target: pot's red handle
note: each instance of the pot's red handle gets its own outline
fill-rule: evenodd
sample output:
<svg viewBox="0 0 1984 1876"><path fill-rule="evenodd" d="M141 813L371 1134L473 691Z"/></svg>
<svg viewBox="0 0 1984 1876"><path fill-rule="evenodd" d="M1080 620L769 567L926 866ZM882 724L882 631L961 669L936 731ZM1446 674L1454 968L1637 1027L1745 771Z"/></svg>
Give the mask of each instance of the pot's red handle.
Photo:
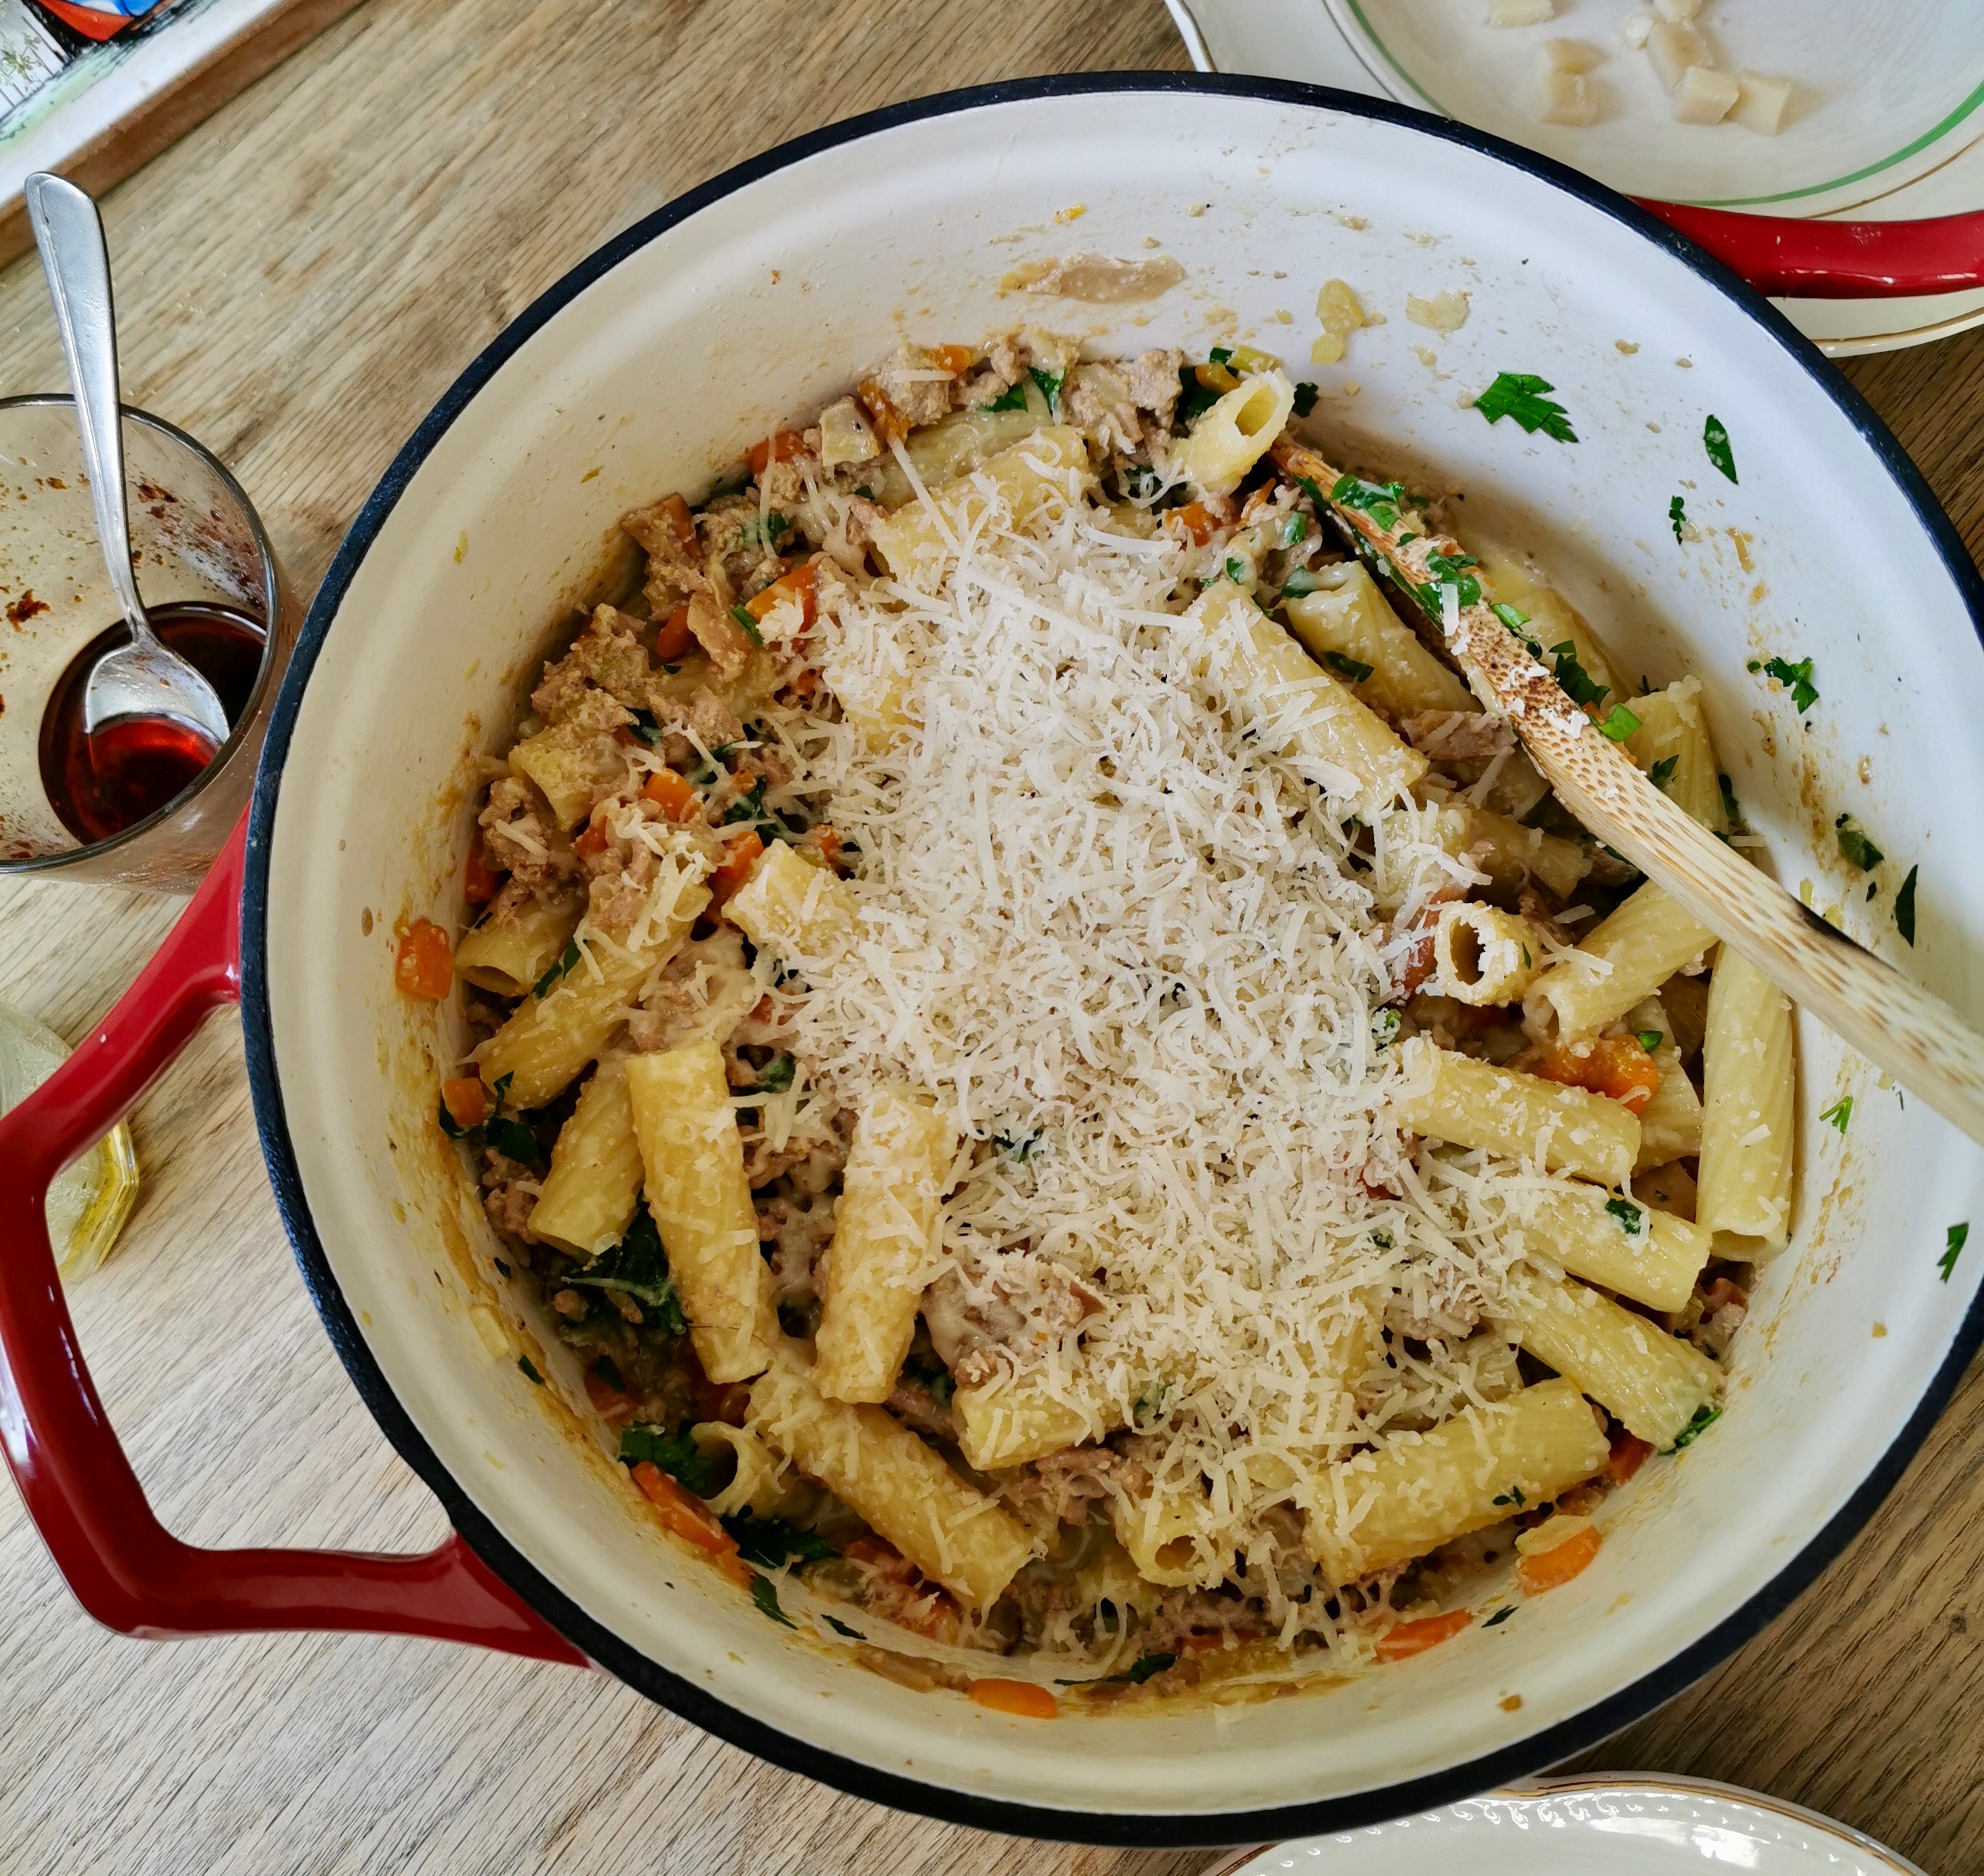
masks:
<svg viewBox="0 0 1984 1876"><path fill-rule="evenodd" d="M240 998L239 923L246 831L245 818L165 943L94 1033L43 1085L0 1122L0 1442L28 1509L72 1592L92 1616L121 1633L157 1639L265 1630L317 1630L415 1635L467 1642L545 1660L585 1666L585 1657L504 1584L457 1535L426 1555L389 1556L300 1549L202 1549L183 1543L159 1525L104 1412L78 1344L52 1253L45 1214L46 1189L55 1174L122 1118L215 1007Z"/></svg>
<svg viewBox="0 0 1984 1876"><path fill-rule="evenodd" d="M1878 298L1952 293L1984 286L1984 211L1896 221L1825 221L1761 216L1647 199L1641 204L1738 273L1768 296L1816 298Z"/></svg>

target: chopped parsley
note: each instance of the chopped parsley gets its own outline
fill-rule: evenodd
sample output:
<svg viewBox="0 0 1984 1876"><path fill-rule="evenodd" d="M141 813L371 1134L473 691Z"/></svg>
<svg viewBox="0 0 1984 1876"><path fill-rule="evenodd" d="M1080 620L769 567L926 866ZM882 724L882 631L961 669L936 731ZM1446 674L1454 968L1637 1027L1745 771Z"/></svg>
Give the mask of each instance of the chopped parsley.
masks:
<svg viewBox="0 0 1984 1876"><path fill-rule="evenodd" d="M448 1109L445 1100L442 1099L437 1103L437 1117L440 1126L445 1136L452 1140L464 1140L478 1130L464 1126L456 1121Z"/></svg>
<svg viewBox="0 0 1984 1876"><path fill-rule="evenodd" d="M1108 1677L1113 1681L1121 1681L1139 1686L1171 1667L1177 1659L1175 1653L1168 1651L1154 1651L1140 1656L1123 1674Z"/></svg>
<svg viewBox="0 0 1984 1876"><path fill-rule="evenodd" d="M755 517L746 521L740 530L739 545L744 547L761 547L774 550L780 539L791 531L792 523L782 514L772 511L761 519Z"/></svg>
<svg viewBox="0 0 1984 1876"><path fill-rule="evenodd" d="M1024 411L1028 408L1025 380L1018 380L1010 386L997 398L980 405L980 410L989 412Z"/></svg>
<svg viewBox="0 0 1984 1876"><path fill-rule="evenodd" d="M1231 349L1225 347L1215 347L1208 352L1208 363L1222 367L1230 364L1233 355Z"/></svg>
<svg viewBox="0 0 1984 1876"><path fill-rule="evenodd" d="M731 804L722 817L724 825L740 822L759 822L766 819L764 802L768 779L761 774L755 780L750 790Z"/></svg>
<svg viewBox="0 0 1984 1876"><path fill-rule="evenodd" d="M1711 414L1707 417L1703 434L1704 447L1711 464L1733 484L1738 482L1728 432L1719 418Z"/></svg>
<svg viewBox="0 0 1984 1876"><path fill-rule="evenodd" d="M826 1560L836 1554L829 1544L816 1533L776 1517L759 1518L744 1512L722 1520L726 1531L738 1544L739 1555L746 1563L769 1569L779 1569L791 1560L808 1563Z"/></svg>
<svg viewBox="0 0 1984 1876"><path fill-rule="evenodd" d="M1643 1235L1647 1228L1646 1214L1643 1208L1625 1198L1615 1198L1606 1202L1604 1209L1618 1221L1622 1229L1628 1236Z"/></svg>
<svg viewBox="0 0 1984 1876"><path fill-rule="evenodd" d="M1646 1052L1651 1054L1661 1045L1664 1039L1662 1032L1658 1030L1646 1030L1635 1033L1635 1039Z"/></svg>
<svg viewBox="0 0 1984 1876"><path fill-rule="evenodd" d="M1246 570L1245 562L1236 558L1228 557L1224 562L1222 571L1227 578L1236 584L1239 583L1245 576Z"/></svg>
<svg viewBox="0 0 1984 1876"><path fill-rule="evenodd" d="M1791 689L1795 708L1802 715L1818 702L1820 695L1813 682L1813 660L1808 657L1794 665L1778 656L1763 662L1763 672Z"/></svg>
<svg viewBox="0 0 1984 1876"><path fill-rule="evenodd" d="M1037 1129L1022 1135L1011 1136L1002 1134L994 1136L994 1143L1014 1161L1023 1164L1027 1162L1042 1138L1041 1132Z"/></svg>
<svg viewBox="0 0 1984 1876"><path fill-rule="evenodd" d="M1389 1251L1394 1248L1394 1240L1392 1234L1388 1231L1379 1229L1374 1229L1371 1234L1372 1244L1379 1249Z"/></svg>
<svg viewBox="0 0 1984 1876"><path fill-rule="evenodd" d="M661 739L662 732L658 719L653 712L645 709L635 709L632 713L635 720L628 727L629 733L645 745L651 747Z"/></svg>
<svg viewBox="0 0 1984 1876"><path fill-rule="evenodd" d="M564 1278L568 1284L618 1290L632 1296L647 1308L647 1319L663 1334L680 1335L687 1328L678 1291L668 1271L659 1235L651 1213L643 1201L622 1238Z"/></svg>
<svg viewBox="0 0 1984 1876"><path fill-rule="evenodd" d="M1662 1450L1664 1454L1674 1454L1692 1444L1708 1427L1721 1417L1724 1410L1721 1405L1706 1404L1698 1409L1687 1427L1681 1430L1671 1446Z"/></svg>
<svg viewBox="0 0 1984 1876"><path fill-rule="evenodd" d="M533 1384L541 1386L545 1384L545 1378L528 1357L519 1356L517 1364L520 1369Z"/></svg>
<svg viewBox="0 0 1984 1876"><path fill-rule="evenodd" d="M1315 383L1302 380L1295 385L1292 408L1294 416L1299 419L1305 418L1312 412L1319 395L1319 387Z"/></svg>
<svg viewBox="0 0 1984 1876"><path fill-rule="evenodd" d="M702 1496L715 1483L715 1462L701 1453L688 1432L672 1435L655 1425L635 1423L622 1429L618 1457L628 1466L643 1462L652 1463L692 1492Z"/></svg>
<svg viewBox="0 0 1984 1876"><path fill-rule="evenodd" d="M1479 603L1482 596L1478 579L1464 570L1480 564L1473 557L1463 554L1449 554L1436 551L1427 554L1425 563L1440 585L1455 586L1461 606L1469 608Z"/></svg>
<svg viewBox="0 0 1984 1876"><path fill-rule="evenodd" d="M756 1092L781 1093L790 1088L795 1077L796 1064L791 1054L781 1052L759 1071Z"/></svg>
<svg viewBox="0 0 1984 1876"><path fill-rule="evenodd" d="M541 998L580 963L581 954L576 935L568 939L562 953L536 981L532 990L533 997Z"/></svg>
<svg viewBox="0 0 1984 1876"><path fill-rule="evenodd" d="M1654 762L1648 772L1648 779L1657 787L1664 791L1673 776L1677 765L1678 755L1671 755Z"/></svg>
<svg viewBox="0 0 1984 1876"><path fill-rule="evenodd" d="M1850 815L1842 815L1835 821L1835 838L1841 853L1846 860L1861 873L1869 872L1885 858L1882 850L1853 822Z"/></svg>
<svg viewBox="0 0 1984 1876"><path fill-rule="evenodd" d="M1490 602L1490 610L1510 633L1516 638L1540 663L1544 655L1541 645L1523 629L1530 621L1530 616L1515 606L1499 601Z"/></svg>
<svg viewBox="0 0 1984 1876"><path fill-rule="evenodd" d="M1515 1612L1515 1605L1508 1605L1503 1607L1486 1619L1481 1625L1484 1630L1497 1626L1510 1619Z"/></svg>
<svg viewBox="0 0 1984 1876"><path fill-rule="evenodd" d="M1171 1391L1171 1384L1160 1381L1141 1395L1134 1405L1133 1417L1138 1424L1155 1419L1164 1412Z"/></svg>
<svg viewBox="0 0 1984 1876"><path fill-rule="evenodd" d="M534 1133L524 1122L510 1115L496 1114L484 1122L481 1131L484 1144L508 1160L524 1166L535 1167L541 1162L541 1150Z"/></svg>
<svg viewBox="0 0 1984 1876"><path fill-rule="evenodd" d="M1180 370L1181 391L1177 416L1181 422L1195 420L1217 401L1221 392L1198 381L1195 367L1187 366Z"/></svg>
<svg viewBox="0 0 1984 1876"><path fill-rule="evenodd" d="M1396 481L1383 484L1372 484L1346 474L1332 487L1327 500L1332 504L1366 513L1377 526L1388 531L1397 528L1406 497L1402 484ZM1303 485L1314 500L1319 498L1316 486L1305 478Z"/></svg>
<svg viewBox="0 0 1984 1876"><path fill-rule="evenodd" d="M1512 1486L1509 1492L1497 1496L1490 1501L1495 1506L1512 1506L1518 1509L1523 1507L1527 1502L1524 1494L1520 1486Z"/></svg>
<svg viewBox="0 0 1984 1876"><path fill-rule="evenodd" d="M1050 415L1059 415L1062 390L1067 373L1050 373L1036 366L1029 368L1029 376L1046 398Z"/></svg>
<svg viewBox="0 0 1984 1876"><path fill-rule="evenodd" d="M1308 530L1308 518L1298 511L1291 513L1285 518L1282 528L1282 544L1285 546L1294 546L1305 538Z"/></svg>
<svg viewBox="0 0 1984 1876"><path fill-rule="evenodd" d="M1969 1226L1967 1221L1951 1225L1947 1229L1945 1251L1938 1262L1941 1280L1946 1284L1953 1273L1958 1258L1966 1242Z"/></svg>
<svg viewBox="0 0 1984 1876"><path fill-rule="evenodd" d="M1821 1121L1832 1125L1842 1137L1847 1132L1854 1107L1854 1100L1851 1095L1842 1095L1830 1107L1821 1111L1820 1117Z"/></svg>
<svg viewBox="0 0 1984 1876"><path fill-rule="evenodd" d="M1739 804L1734 792L1730 776L1726 773L1719 772L1717 778L1722 807L1726 819L1733 825L1740 825L1741 818Z"/></svg>
<svg viewBox="0 0 1984 1876"><path fill-rule="evenodd" d="M1576 443L1578 440L1563 407L1547 396L1555 387L1536 374L1503 372L1476 398L1475 407L1491 424L1508 415L1527 434L1540 430L1562 443Z"/></svg>
<svg viewBox="0 0 1984 1876"><path fill-rule="evenodd" d="M1677 543L1684 541L1686 529L1688 524L1683 497L1677 494L1671 499L1668 513L1670 524Z"/></svg>
<svg viewBox="0 0 1984 1876"><path fill-rule="evenodd" d="M761 1574L753 1573L750 1590L752 1601L759 1611L780 1625L792 1628L796 1626L783 1612L775 1587L768 1578Z"/></svg>
<svg viewBox="0 0 1984 1876"><path fill-rule="evenodd" d="M753 645L762 648L764 642L756 619L750 612L747 605L739 602L731 608L731 615L743 630Z"/></svg>
<svg viewBox="0 0 1984 1876"><path fill-rule="evenodd" d="M1597 683L1584 670L1580 663L1574 640L1567 640L1550 648L1556 680L1576 703L1594 709L1608 693L1608 687Z"/></svg>
<svg viewBox="0 0 1984 1876"><path fill-rule="evenodd" d="M1912 866L1895 900L1895 915L1897 930L1906 943L1912 949L1916 943L1916 886L1919 866Z"/></svg>
<svg viewBox="0 0 1984 1876"><path fill-rule="evenodd" d="M1640 719L1624 705L1616 705L1599 725L1602 733L1609 739L1622 743L1640 727Z"/></svg>
<svg viewBox="0 0 1984 1876"><path fill-rule="evenodd" d="M831 1629L844 1636L859 1641L865 1641L866 1638L861 1632L833 1616L823 1612L823 1618Z"/></svg>
<svg viewBox="0 0 1984 1876"><path fill-rule="evenodd" d="M1360 683L1373 675L1374 667L1334 650L1329 650L1324 653L1324 661L1326 665L1352 683Z"/></svg>
<svg viewBox="0 0 1984 1876"><path fill-rule="evenodd" d="M1402 1013L1396 1009L1382 1010L1372 1023L1372 1035L1379 1047L1388 1047L1397 1038L1403 1024Z"/></svg>

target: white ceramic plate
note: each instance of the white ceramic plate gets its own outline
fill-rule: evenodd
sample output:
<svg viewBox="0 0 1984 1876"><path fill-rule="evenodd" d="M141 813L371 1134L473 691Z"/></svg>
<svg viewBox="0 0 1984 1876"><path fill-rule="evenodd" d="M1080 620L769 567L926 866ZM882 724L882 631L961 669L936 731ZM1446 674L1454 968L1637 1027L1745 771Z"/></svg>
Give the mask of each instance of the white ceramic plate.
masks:
<svg viewBox="0 0 1984 1876"><path fill-rule="evenodd" d="M1858 0L1806 0L1732 14L1722 40L1732 60L1800 81L1796 119L1775 139L1727 125L1708 129L1674 125L1644 55L1619 48L1616 28L1629 9L1620 0L1560 0L1559 17L1546 28L1500 31L1485 26L1486 0L1167 0L1198 69L1261 74L1325 85L1433 109L1569 163L1630 194L1800 217L1913 219L1984 207L1984 7L1973 0L1919 0L1909 8L1868 8ZM1984 290L1902 299L1778 300L1791 321L1835 357L1921 343L1984 322ZM1607 119L1584 132L1537 124L1530 108L1542 41L1550 35L1583 39L1609 54L1595 75L1611 94Z"/></svg>
<svg viewBox="0 0 1984 1876"><path fill-rule="evenodd" d="M1604 1777L1547 1781L1356 1831L1277 1845L1214 1864L1205 1876L1419 1876L1436 1870L1457 1876L1687 1876L1687 1873L1742 1870L1758 1876L1925 1876L1917 1866L1858 1833L1801 1807L1729 1787L1675 1777L1624 1781Z"/></svg>

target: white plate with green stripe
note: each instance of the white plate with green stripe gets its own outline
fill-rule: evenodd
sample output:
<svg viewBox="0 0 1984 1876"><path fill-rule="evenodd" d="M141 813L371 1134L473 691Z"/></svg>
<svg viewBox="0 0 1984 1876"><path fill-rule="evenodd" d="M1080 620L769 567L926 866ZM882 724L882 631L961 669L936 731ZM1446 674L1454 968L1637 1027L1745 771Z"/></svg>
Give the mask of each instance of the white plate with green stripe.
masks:
<svg viewBox="0 0 1984 1876"><path fill-rule="evenodd" d="M1212 1866L1205 1876L1422 1876L1435 1871L1455 1876L1691 1876L1741 1869L1757 1876L1925 1876L1918 1866L1852 1829L1793 1804L1734 1787L1681 1777L1600 1775L1542 1781L1369 1827L1234 1854Z"/></svg>
<svg viewBox="0 0 1984 1876"><path fill-rule="evenodd" d="M1800 218L1912 219L1984 208L1984 6L1976 0L1912 0L1904 7L1868 7L1862 0L1708 0L1700 21L1727 63L1792 79L1795 88L1785 127L1773 138L1734 125L1679 125L1644 54L1622 45L1618 28L1636 7L1632 0L1562 0L1549 23L1523 29L1488 27L1489 0L1169 0L1171 10L1201 69L1262 73L1359 91L1438 112L1563 161L1630 195ZM1780 301L1795 324L1836 356L1920 342L1984 322L1984 291L1905 299ZM1605 55L1591 75L1601 96L1601 120L1586 129L1540 123L1536 102L1546 40L1577 39Z"/></svg>

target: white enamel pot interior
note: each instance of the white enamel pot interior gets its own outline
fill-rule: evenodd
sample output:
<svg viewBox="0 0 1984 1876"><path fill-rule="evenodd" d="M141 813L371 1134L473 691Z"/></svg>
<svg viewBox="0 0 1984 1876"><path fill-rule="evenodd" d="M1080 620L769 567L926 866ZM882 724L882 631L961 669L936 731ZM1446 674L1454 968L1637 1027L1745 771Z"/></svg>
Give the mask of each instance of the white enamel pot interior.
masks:
<svg viewBox="0 0 1984 1876"><path fill-rule="evenodd" d="M1344 456L1464 491L1471 525L1533 545L1635 677L1700 673L1724 764L1777 871L1962 1008L1984 1013L1984 748L1978 581L1953 534L1888 434L1814 350L1725 275L1616 197L1531 155L1380 102L1263 82L1161 75L1051 80L921 102L816 134L716 180L614 241L519 319L451 391L387 475L337 558L292 664L258 786L246 910L248 1040L260 1127L303 1268L356 1381L389 1433L491 1565L599 1662L694 1720L776 1760L885 1801L1001 1828L1122 1842L1238 1841L1355 1823L1466 1794L1585 1747L1684 1686L1785 1606L1891 1487L1976 1345L1984 1252L1984 1158L1805 1024L1796 1241L1764 1278L1738 1348L1726 1419L1677 1461L1653 1465L1614 1503L1598 1566L1509 1621L1354 1683L1256 1706L1037 1723L903 1688L798 1640L661 1543L599 1452L581 1453L514 1358L529 1347L574 1386L549 1332L520 1341L475 1194L433 1124L434 1062L461 1047L459 1023L395 996L390 928L404 914L455 920L472 806L465 758L500 749L561 611L595 575L622 511L672 488L698 493L756 438L837 394L901 332L934 343L1033 320L1081 333L1093 353L1251 340L1323 384L1314 427ZM1031 300L1000 285L1022 262L1079 250L1175 256L1188 279L1155 303L1115 309ZM1487 422L1461 401L1503 370L1540 373L1574 420L1575 445ZM1316 290L1335 275L1387 321L1354 336L1345 366L1308 370ZM1840 870L1831 819L1850 809L1890 856L1874 904ZM1805 728L1747 661L1811 656L1821 698ZM1406 294L1467 291L1467 322L1449 336L1408 323ZM1919 864L1919 945L1899 946L1889 910L1905 867ZM1731 435L1740 484L1711 467L1701 439L1711 411ZM1969 1218L1979 1240L1942 1280L1946 1227ZM1845 1140L1817 1117L1842 1091L1858 1104ZM1683 547L1667 523L1675 493L1701 535Z"/></svg>

